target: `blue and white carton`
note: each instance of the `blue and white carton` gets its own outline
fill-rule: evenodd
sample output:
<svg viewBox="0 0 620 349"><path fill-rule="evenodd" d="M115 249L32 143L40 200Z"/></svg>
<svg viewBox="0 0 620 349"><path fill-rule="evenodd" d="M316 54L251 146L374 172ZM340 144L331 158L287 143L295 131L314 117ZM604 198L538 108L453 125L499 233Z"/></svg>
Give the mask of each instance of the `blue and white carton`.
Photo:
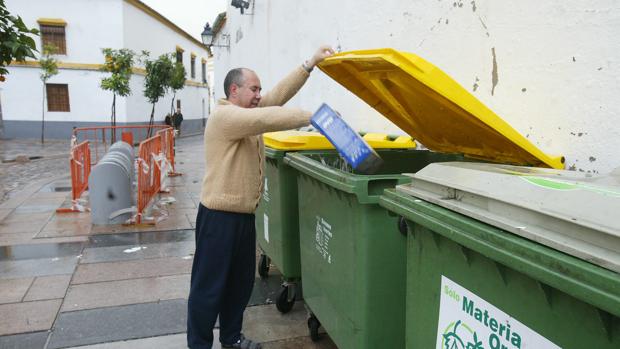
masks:
<svg viewBox="0 0 620 349"><path fill-rule="evenodd" d="M329 105L323 103L311 118L311 124L330 141L345 160L349 164L358 172L364 174L371 174L377 171L383 162L379 155L369 146L367 142L344 121L337 112L332 109Z"/></svg>

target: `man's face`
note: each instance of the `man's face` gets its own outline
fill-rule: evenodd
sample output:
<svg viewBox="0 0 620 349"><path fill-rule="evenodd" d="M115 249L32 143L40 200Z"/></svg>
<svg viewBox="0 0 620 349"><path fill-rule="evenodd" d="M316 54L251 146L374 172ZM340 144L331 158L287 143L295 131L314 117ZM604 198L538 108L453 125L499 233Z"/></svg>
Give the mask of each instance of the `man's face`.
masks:
<svg viewBox="0 0 620 349"><path fill-rule="evenodd" d="M257 107L259 102L261 98L261 90L262 90L260 81L256 73L250 70L244 70L244 81L241 86L236 86L236 98L234 98L233 103L241 107L248 108L252 108Z"/></svg>

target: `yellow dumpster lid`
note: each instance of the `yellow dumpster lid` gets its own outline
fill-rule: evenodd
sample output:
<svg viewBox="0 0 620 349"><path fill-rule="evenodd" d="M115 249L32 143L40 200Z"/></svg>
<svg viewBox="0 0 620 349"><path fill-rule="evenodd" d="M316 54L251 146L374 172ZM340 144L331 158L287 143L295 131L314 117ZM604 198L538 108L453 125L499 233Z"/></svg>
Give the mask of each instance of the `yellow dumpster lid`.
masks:
<svg viewBox="0 0 620 349"><path fill-rule="evenodd" d="M558 156L551 156L544 153L497 115L441 70L414 54L387 49L378 49L343 52L328 58L318 66L321 70L377 110L403 130L430 149L438 152L462 153L466 156L495 162L563 168L564 157Z"/></svg>
<svg viewBox="0 0 620 349"><path fill-rule="evenodd" d="M272 132L263 134L265 146L279 150L315 150L334 149L334 146L330 143L328 139L318 132L304 131L281 131L277 132ZM397 149L416 148L416 143L410 136L403 136L391 137L386 134L378 133L366 133L363 137L370 146L376 149Z"/></svg>

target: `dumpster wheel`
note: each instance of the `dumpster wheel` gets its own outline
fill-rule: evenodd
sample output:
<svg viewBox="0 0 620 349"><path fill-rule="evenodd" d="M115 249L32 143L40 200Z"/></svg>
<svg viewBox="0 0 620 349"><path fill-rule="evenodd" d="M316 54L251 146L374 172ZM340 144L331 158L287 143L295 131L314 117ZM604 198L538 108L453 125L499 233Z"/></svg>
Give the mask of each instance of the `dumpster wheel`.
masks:
<svg viewBox="0 0 620 349"><path fill-rule="evenodd" d="M259 261L258 268L258 272L259 276L263 279L265 279L268 277L269 269L269 263L270 263L269 259L265 254L261 254Z"/></svg>
<svg viewBox="0 0 620 349"><path fill-rule="evenodd" d="M291 300L289 300L289 293L290 289L288 285L283 285L281 288L276 301L276 308L283 314L285 314L289 312L292 308L295 302L295 300L293 296Z"/></svg>
<svg viewBox="0 0 620 349"><path fill-rule="evenodd" d="M319 321L314 314L311 314L307 321L310 336L312 341L315 342L319 341L320 337L319 335L319 331L318 331L321 325Z"/></svg>

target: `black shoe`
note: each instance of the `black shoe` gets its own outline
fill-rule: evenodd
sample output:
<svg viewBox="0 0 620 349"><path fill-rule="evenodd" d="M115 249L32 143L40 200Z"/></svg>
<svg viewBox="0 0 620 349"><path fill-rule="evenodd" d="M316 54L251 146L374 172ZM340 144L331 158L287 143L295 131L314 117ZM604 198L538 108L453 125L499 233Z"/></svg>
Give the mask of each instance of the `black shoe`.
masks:
<svg viewBox="0 0 620 349"><path fill-rule="evenodd" d="M231 344L223 344L222 342L222 348L244 349L262 349L262 344L253 341L246 338L242 335L241 335L239 340L235 343Z"/></svg>

